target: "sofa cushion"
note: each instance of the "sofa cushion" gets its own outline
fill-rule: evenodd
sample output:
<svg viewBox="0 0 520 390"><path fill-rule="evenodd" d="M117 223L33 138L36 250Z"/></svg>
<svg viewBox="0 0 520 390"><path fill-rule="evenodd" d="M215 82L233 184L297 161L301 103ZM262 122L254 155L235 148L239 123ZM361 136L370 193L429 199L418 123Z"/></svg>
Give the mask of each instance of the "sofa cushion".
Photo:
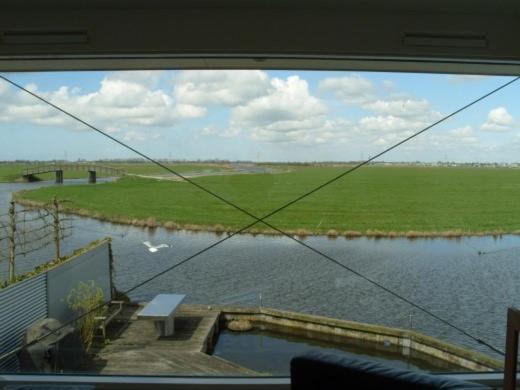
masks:
<svg viewBox="0 0 520 390"><path fill-rule="evenodd" d="M434 375L416 371L412 371L394 368L378 362L319 352L311 352L304 355L296 357L291 360L291 388L295 390L306 389L360 389L364 390L379 389L451 389L490 389L489 387L474 383L459 380L440 375Z"/></svg>

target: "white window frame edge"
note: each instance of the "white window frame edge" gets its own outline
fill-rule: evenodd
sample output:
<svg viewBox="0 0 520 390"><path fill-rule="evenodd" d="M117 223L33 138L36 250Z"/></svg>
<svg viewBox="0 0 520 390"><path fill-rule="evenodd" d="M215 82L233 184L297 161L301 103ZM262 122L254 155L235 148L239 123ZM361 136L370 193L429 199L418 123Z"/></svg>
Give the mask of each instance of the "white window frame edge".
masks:
<svg viewBox="0 0 520 390"><path fill-rule="evenodd" d="M36 384L59 385L93 385L97 388L102 389L116 388L129 390L146 388L161 389L173 388L177 390L220 389L235 389L245 390L249 389L260 390L289 390L291 386L289 377L212 377L200 377L194 376L190 377L140 376L109 376L54 374L43 375L39 374L32 375L28 374L9 374L0 376L0 385L27 385ZM503 372L494 372L492 373L458 373L436 374L451 378L478 383L492 387L501 387L503 383ZM520 374L516 376L520 382Z"/></svg>

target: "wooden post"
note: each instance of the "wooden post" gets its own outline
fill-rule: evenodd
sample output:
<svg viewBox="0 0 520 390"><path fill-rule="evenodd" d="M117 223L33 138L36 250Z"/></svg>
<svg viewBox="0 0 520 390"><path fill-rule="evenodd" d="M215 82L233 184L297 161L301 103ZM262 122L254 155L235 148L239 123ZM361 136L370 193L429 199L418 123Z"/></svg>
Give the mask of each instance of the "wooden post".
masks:
<svg viewBox="0 0 520 390"><path fill-rule="evenodd" d="M60 228L59 207L59 203L56 197L56 195L53 199L53 218L54 232L54 236L56 251L56 260L59 260L61 258L60 241Z"/></svg>
<svg viewBox="0 0 520 390"><path fill-rule="evenodd" d="M112 300L116 298L117 294L117 292L113 279L113 270L114 272L113 261L114 261L112 249L112 240L110 237L108 240L109 261L109 275L110 287L111 295L110 299Z"/></svg>
<svg viewBox="0 0 520 390"><path fill-rule="evenodd" d="M55 179L56 184L63 184L64 177L63 170L61 169L55 171L56 177L56 181Z"/></svg>
<svg viewBox="0 0 520 390"><path fill-rule="evenodd" d="M503 388L506 390L512 390L516 389L517 364L518 352L518 341L520 326L520 311L509 307L507 315L506 345L506 352L504 370L504 379Z"/></svg>
<svg viewBox="0 0 520 390"><path fill-rule="evenodd" d="M15 240L16 226L15 203L14 201L11 201L9 211L9 259L8 267L9 279L9 283L13 283L15 280L15 260L16 244Z"/></svg>
<svg viewBox="0 0 520 390"><path fill-rule="evenodd" d="M91 169L88 172L89 176L88 181L89 184L95 184L96 182L96 171Z"/></svg>

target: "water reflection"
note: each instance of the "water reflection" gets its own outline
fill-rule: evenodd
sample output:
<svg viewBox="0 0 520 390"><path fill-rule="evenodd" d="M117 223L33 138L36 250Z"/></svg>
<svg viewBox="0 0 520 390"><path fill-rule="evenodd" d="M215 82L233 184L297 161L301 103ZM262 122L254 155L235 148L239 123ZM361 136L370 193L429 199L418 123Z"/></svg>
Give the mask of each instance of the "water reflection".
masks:
<svg viewBox="0 0 520 390"><path fill-rule="evenodd" d="M312 350L317 352L332 353L355 358L359 357L373 361L378 361L397 368L419 370L433 372L467 371L463 368L413 351L408 357L399 347L390 346L351 339L347 340L340 338L329 337L325 340L315 335L293 329L288 333L281 328L277 330L263 330L257 329L247 332L234 332L226 330L222 331L214 348L213 354L259 372L277 375L288 375L290 371L290 360L295 356L301 355Z"/></svg>

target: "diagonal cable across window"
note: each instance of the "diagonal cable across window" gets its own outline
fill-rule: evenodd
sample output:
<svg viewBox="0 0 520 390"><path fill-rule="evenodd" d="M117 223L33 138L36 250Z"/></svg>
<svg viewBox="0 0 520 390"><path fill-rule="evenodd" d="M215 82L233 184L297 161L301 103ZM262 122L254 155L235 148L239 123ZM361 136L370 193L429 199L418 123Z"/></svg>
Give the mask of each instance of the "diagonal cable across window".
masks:
<svg viewBox="0 0 520 390"><path fill-rule="evenodd" d="M334 258L287 233L268 222L267 219L298 202L346 176L434 127L519 80L520 77L516 77L445 116L439 120L406 138L368 159L356 165L285 204L261 217L256 216L250 212L196 182L173 170L167 166L119 140L93 125L62 108L4 76L0 75L1 79L70 117L109 139L178 177L235 209L252 218L254 221L203 249L145 280L124 292L129 293L172 270L210 250L238 234L242 233L259 223L263 224L296 242L329 261L350 272L397 298L466 336L500 354L505 354L501 350L464 330L409 299L382 285L375 280L357 271ZM65 326L110 302L106 302L101 305L63 325ZM0 360L7 358L19 350L17 349L0 356ZM34 340L33 344L40 341L48 335L44 335Z"/></svg>

